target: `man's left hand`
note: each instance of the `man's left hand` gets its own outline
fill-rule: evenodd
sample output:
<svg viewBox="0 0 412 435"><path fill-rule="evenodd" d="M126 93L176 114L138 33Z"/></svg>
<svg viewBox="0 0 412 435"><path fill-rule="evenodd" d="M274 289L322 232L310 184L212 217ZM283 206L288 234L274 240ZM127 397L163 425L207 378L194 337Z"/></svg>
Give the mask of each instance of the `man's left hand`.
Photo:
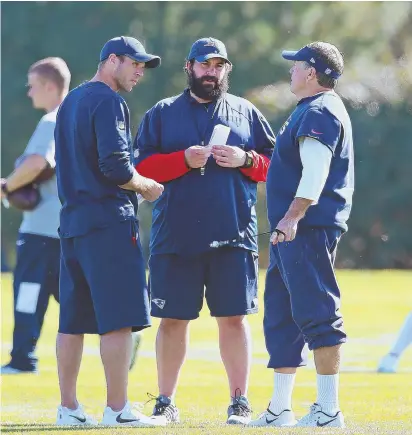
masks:
<svg viewBox="0 0 412 435"><path fill-rule="evenodd" d="M297 230L299 219L287 217L285 217L277 224L276 228L279 232L274 231L270 237L270 241L274 246L278 243L291 241L295 238Z"/></svg>
<svg viewBox="0 0 412 435"><path fill-rule="evenodd" d="M222 167L235 168L239 167L244 165L246 157L245 151L238 147L226 145L216 145L212 147L212 154L218 165Z"/></svg>
<svg viewBox="0 0 412 435"><path fill-rule="evenodd" d="M1 189L0 187L1 195L1 199L6 198L7 196L7 195L3 190L3 185L7 184L6 183L6 179L2 178L1 179Z"/></svg>

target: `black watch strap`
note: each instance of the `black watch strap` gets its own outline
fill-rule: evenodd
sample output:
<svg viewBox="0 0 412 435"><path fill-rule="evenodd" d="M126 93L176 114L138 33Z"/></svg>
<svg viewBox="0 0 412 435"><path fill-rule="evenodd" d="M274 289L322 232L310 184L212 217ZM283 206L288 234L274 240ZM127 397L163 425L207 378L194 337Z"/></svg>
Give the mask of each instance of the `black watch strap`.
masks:
<svg viewBox="0 0 412 435"><path fill-rule="evenodd" d="M7 183L5 182L1 184L1 189L7 196L9 193L9 192L7 188Z"/></svg>
<svg viewBox="0 0 412 435"><path fill-rule="evenodd" d="M240 167L243 168L249 168L253 166L253 156L251 152L246 152L246 156L245 163Z"/></svg>

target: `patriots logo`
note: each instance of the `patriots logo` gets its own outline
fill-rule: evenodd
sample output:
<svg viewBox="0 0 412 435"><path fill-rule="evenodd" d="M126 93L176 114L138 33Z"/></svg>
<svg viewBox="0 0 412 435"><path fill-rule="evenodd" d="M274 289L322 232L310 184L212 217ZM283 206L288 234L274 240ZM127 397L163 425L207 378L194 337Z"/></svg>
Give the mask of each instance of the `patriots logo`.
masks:
<svg viewBox="0 0 412 435"><path fill-rule="evenodd" d="M258 308L259 304L259 302L258 298L254 298L252 301L252 308Z"/></svg>
<svg viewBox="0 0 412 435"><path fill-rule="evenodd" d="M213 40L211 40L205 44L203 45L206 47L215 47L215 44Z"/></svg>
<svg viewBox="0 0 412 435"><path fill-rule="evenodd" d="M157 299L153 299L152 302L153 303L159 307L161 309L163 309L165 305L166 301L165 300L156 298Z"/></svg>

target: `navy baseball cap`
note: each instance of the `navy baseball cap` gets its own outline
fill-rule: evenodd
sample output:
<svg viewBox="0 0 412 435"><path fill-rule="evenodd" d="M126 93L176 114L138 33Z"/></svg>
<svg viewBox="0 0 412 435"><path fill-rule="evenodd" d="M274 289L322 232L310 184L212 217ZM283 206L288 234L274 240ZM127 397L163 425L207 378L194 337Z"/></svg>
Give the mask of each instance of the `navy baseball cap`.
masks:
<svg viewBox="0 0 412 435"><path fill-rule="evenodd" d="M138 62L144 62L147 68L155 68L159 66L161 62L161 57L147 53L141 42L132 37L119 36L109 40L103 47L100 54L100 62L108 58L110 54L123 55L128 57Z"/></svg>
<svg viewBox="0 0 412 435"><path fill-rule="evenodd" d="M213 38L210 37L206 38L202 38L193 43L188 56L186 60L190 60L194 59L199 62L203 62L209 59L214 58L221 58L225 60L228 64L232 65L228 58L226 48L224 44L220 40Z"/></svg>
<svg viewBox="0 0 412 435"><path fill-rule="evenodd" d="M316 51L309 47L306 46L297 51L288 51L286 50L282 51L282 57L285 59L295 61L305 61L313 67L318 72L323 73L334 79L338 79L341 74L334 70L321 59Z"/></svg>

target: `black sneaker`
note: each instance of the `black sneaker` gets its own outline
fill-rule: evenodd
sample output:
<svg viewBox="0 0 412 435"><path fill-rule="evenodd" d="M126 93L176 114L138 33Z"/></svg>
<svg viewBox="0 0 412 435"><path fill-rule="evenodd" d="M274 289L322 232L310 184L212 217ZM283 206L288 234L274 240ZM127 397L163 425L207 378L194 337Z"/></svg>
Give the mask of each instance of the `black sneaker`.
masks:
<svg viewBox="0 0 412 435"><path fill-rule="evenodd" d="M232 404L228 408L227 414L228 414L227 424L247 425L251 421L252 415L252 410L249 403L247 398L239 393L239 395L236 391L234 399L232 397Z"/></svg>
<svg viewBox="0 0 412 435"><path fill-rule="evenodd" d="M177 407L171 403L171 400L168 396L161 395L156 398L156 403L154 407L153 412L151 419L155 419L158 423L162 423L166 425L173 423L179 423L180 421L179 411Z"/></svg>
<svg viewBox="0 0 412 435"><path fill-rule="evenodd" d="M36 368L32 369L27 369L25 370L17 368L13 366L9 363L0 367L0 375L6 375L25 374L38 374L38 372Z"/></svg>

